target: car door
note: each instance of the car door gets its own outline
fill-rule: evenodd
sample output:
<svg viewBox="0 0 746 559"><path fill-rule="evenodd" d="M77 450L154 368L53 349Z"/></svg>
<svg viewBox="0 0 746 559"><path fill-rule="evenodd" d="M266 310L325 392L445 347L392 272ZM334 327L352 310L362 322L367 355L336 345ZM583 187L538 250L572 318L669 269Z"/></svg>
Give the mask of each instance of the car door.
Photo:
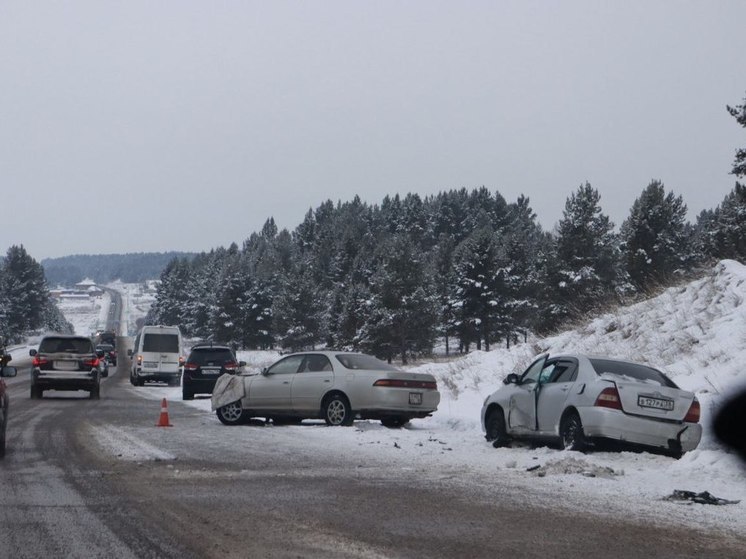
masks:
<svg viewBox="0 0 746 559"><path fill-rule="evenodd" d="M518 434L526 432L536 432L536 402L538 383L539 378L546 366L548 355L540 357L530 365L519 379L508 403L508 430Z"/></svg>
<svg viewBox="0 0 746 559"><path fill-rule="evenodd" d="M577 361L569 359L561 359L545 367L540 376L538 389L537 408L538 431L543 435L555 435L559 433L559 422L566 405L566 401L571 392L574 385L578 369Z"/></svg>
<svg viewBox="0 0 746 559"><path fill-rule="evenodd" d="M292 410L291 395L291 387L293 379L306 355L291 355L275 363L258 377L252 380L247 397L250 409L288 411Z"/></svg>
<svg viewBox="0 0 746 559"><path fill-rule="evenodd" d="M294 411L311 414L319 411L322 397L330 388L334 381L334 374L332 364L326 355L320 354L307 354L297 373L293 377L291 388L291 396Z"/></svg>

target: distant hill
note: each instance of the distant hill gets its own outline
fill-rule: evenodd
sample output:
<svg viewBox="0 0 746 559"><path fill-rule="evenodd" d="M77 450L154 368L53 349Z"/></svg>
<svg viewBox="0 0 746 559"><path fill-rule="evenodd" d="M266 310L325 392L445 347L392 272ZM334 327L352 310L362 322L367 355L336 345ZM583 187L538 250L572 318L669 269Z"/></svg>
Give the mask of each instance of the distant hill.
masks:
<svg viewBox="0 0 746 559"><path fill-rule="evenodd" d="M95 255L74 255L62 257L45 259L41 261L49 286L53 287L59 285L70 286L86 278L90 278L101 285L118 279L126 283L135 283L150 279L157 279L167 264L175 257L191 259L196 253L178 252L165 252L163 253L138 253Z"/></svg>

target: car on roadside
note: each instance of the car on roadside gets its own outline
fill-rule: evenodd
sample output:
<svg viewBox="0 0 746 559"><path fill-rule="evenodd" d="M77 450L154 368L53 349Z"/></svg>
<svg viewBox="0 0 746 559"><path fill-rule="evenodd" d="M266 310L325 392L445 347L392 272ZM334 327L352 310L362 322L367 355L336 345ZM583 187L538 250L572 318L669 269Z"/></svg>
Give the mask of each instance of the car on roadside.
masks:
<svg viewBox="0 0 746 559"><path fill-rule="evenodd" d="M9 405L10 401L7 392L7 386L3 379L3 378L14 377L17 375L17 370L15 367L2 364L4 362L0 360L0 458L4 457L6 445L6 432L9 414Z"/></svg>
<svg viewBox="0 0 746 559"><path fill-rule="evenodd" d="M329 426L351 425L355 419L376 419L389 428L401 427L414 418L427 417L436 411L440 400L436 380L432 375L403 371L370 355L339 351L310 351L287 355L259 373L221 376L213 391L212 406L221 422L228 425L239 424L253 417L263 417L277 423L298 422L304 419L323 419Z"/></svg>
<svg viewBox="0 0 746 559"><path fill-rule="evenodd" d="M229 346L207 343L193 345L183 367L182 382L182 394L183 400L192 400L196 394L212 394L217 379L223 374L236 374L246 363L242 361L238 361L234 352Z"/></svg>
<svg viewBox="0 0 746 559"><path fill-rule="evenodd" d="M100 396L100 383L104 373L101 361L104 357L103 351L96 351L90 338L84 336L68 335L48 335L41 339L38 349L32 349L28 352L32 358L31 381L30 395L32 399L41 399L45 390L67 391L84 390L89 392L90 398L97 400Z"/></svg>
<svg viewBox="0 0 746 559"><path fill-rule="evenodd" d="M512 438L537 440L560 444L565 449L582 451L609 445L656 451L677 457L697 447L701 438L700 405L694 393L681 389L662 372L649 366L628 361L575 354L551 356L545 354L536 359L521 375L508 374L502 387L486 398L481 411L481 422L486 438L497 447L508 443Z"/></svg>

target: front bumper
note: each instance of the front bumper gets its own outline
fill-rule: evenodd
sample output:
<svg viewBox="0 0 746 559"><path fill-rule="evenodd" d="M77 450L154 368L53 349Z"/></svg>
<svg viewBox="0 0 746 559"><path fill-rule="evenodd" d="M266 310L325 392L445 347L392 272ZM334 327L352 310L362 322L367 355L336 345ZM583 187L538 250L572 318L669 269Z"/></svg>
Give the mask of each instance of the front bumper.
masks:
<svg viewBox="0 0 746 559"><path fill-rule="evenodd" d="M603 438L664 449L687 451L694 450L699 444L702 434L702 426L697 423L688 423L668 422L637 416L629 415L617 410L598 407L580 408L579 410L586 437Z"/></svg>

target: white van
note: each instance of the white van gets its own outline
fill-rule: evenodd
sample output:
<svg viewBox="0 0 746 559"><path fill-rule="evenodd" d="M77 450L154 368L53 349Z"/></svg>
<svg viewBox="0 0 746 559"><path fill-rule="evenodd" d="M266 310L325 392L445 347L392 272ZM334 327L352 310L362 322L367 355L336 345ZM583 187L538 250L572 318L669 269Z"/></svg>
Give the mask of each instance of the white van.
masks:
<svg viewBox="0 0 746 559"><path fill-rule="evenodd" d="M184 361L182 347L182 337L178 327L159 325L155 326L144 326L136 336L133 349L127 351L131 359L130 382L136 386L143 386L146 381L159 381L166 382L172 386L179 386Z"/></svg>

